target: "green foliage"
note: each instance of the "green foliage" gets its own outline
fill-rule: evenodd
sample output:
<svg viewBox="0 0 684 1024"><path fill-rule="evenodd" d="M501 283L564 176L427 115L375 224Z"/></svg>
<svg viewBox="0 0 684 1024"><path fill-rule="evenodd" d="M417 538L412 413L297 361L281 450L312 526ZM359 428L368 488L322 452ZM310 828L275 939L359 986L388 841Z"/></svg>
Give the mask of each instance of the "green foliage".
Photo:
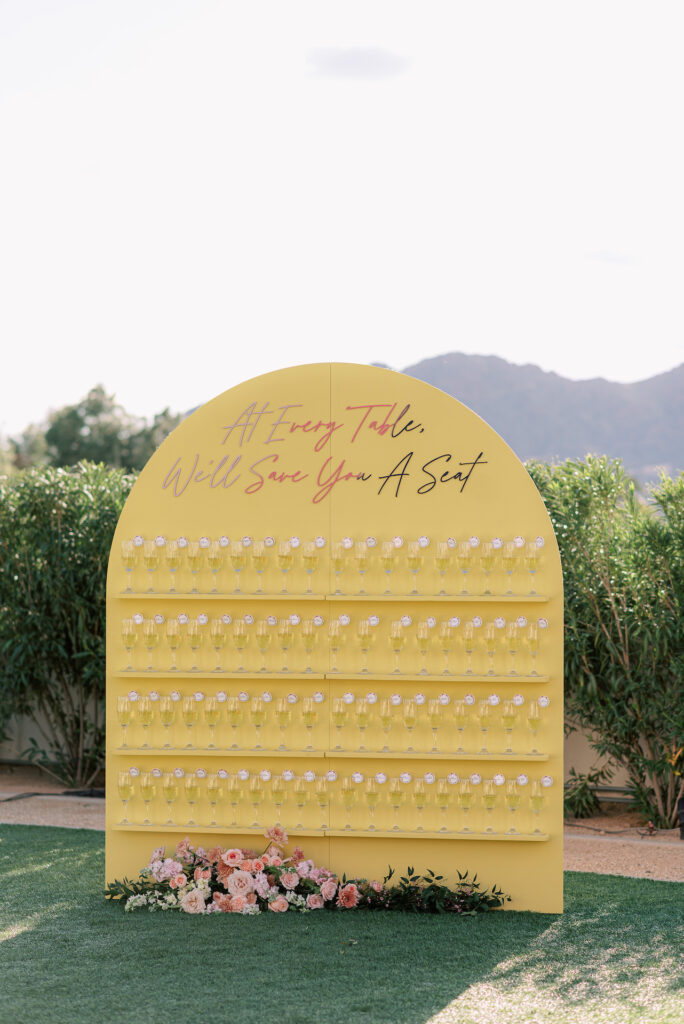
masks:
<svg viewBox="0 0 684 1024"><path fill-rule="evenodd" d="M604 768L586 773L578 773L572 766L569 771L569 777L564 784L564 813L566 817L587 818L597 814L600 809L599 801L594 788L611 778L613 773L611 769Z"/></svg>
<svg viewBox="0 0 684 1024"><path fill-rule="evenodd" d="M684 631L681 626L684 595L684 474L673 480L663 478L646 503L640 502L619 461L590 456L584 462L570 460L559 465L530 464L528 468L547 505L560 547L565 583L565 676L566 714L571 724L590 733L595 751L625 766L636 805L662 828L674 826L677 799L684 791L681 773L684 726Z"/></svg>
<svg viewBox="0 0 684 1024"><path fill-rule="evenodd" d="M20 713L44 722L45 750L35 743L28 755L70 786L89 786L103 763L105 667L105 589L108 554L117 521L134 479L100 465L81 464L72 470L48 468L29 470L0 480L0 724Z"/></svg>

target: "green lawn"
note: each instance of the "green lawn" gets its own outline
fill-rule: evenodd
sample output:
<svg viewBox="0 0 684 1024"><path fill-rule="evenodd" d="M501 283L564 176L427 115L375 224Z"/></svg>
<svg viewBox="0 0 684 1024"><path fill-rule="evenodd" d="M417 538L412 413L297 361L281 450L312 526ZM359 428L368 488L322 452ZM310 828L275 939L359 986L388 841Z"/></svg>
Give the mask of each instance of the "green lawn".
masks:
<svg viewBox="0 0 684 1024"><path fill-rule="evenodd" d="M683 1020L684 1004L677 964L684 942L684 887L677 884L574 873L566 874L567 911L563 917L507 912L462 919L381 914L235 915L125 914L102 898L104 835L91 831L0 825L0 1021L15 1024L183 1024L319 1024L424 1024L428 1021L464 1024L586 1024L664 1024Z"/></svg>

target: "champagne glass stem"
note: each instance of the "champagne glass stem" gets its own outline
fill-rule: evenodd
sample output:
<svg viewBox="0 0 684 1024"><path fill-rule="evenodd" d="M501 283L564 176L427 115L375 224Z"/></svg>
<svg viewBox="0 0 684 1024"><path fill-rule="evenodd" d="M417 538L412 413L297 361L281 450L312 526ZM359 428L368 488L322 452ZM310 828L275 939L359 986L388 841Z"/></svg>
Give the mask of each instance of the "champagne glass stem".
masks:
<svg viewBox="0 0 684 1024"><path fill-rule="evenodd" d="M217 581L218 577L218 570L212 570L213 580L213 587L211 591L212 595L218 593Z"/></svg>
<svg viewBox="0 0 684 1024"><path fill-rule="evenodd" d="M173 820L173 801L167 801L168 816L167 825L174 825L175 823Z"/></svg>
<svg viewBox="0 0 684 1024"><path fill-rule="evenodd" d="M263 592L261 585L261 579L263 570L257 570L257 588L255 592L257 594L262 594Z"/></svg>
<svg viewBox="0 0 684 1024"><path fill-rule="evenodd" d="M122 801L123 807L123 817L120 824L125 825L130 824L126 816L127 814L127 806L129 801Z"/></svg>
<svg viewBox="0 0 684 1024"><path fill-rule="evenodd" d="M126 732L127 724L121 726L122 730L122 748L120 749L127 749L126 738Z"/></svg>
<svg viewBox="0 0 684 1024"><path fill-rule="evenodd" d="M240 570L235 570L235 580L236 584L235 588L233 592L235 594L241 594L240 583Z"/></svg>
<svg viewBox="0 0 684 1024"><path fill-rule="evenodd" d="M386 580L386 589L383 594L386 596L393 594L392 593L390 586L391 572L393 571L391 570L385 570Z"/></svg>
<svg viewBox="0 0 684 1024"><path fill-rule="evenodd" d="M463 588L461 592L461 596L465 596L468 595L467 583L468 569L462 569L461 571L463 578Z"/></svg>
<svg viewBox="0 0 684 1024"><path fill-rule="evenodd" d="M395 663L394 674L400 674L400 652L395 650Z"/></svg>
<svg viewBox="0 0 684 1024"><path fill-rule="evenodd" d="M410 596L418 595L419 593L417 586L417 570L411 570L412 576L412 588L413 588L410 592Z"/></svg>
<svg viewBox="0 0 684 1024"><path fill-rule="evenodd" d="M308 569L306 570L307 576L307 588L305 592L307 594L313 594L312 587L312 578L313 570Z"/></svg>
<svg viewBox="0 0 684 1024"><path fill-rule="evenodd" d="M214 741L215 739L215 724L211 724L213 725L209 725L210 737L210 741L208 745L208 749L215 749L216 745Z"/></svg>
<svg viewBox="0 0 684 1024"><path fill-rule="evenodd" d="M286 595L288 592L286 584L287 580L287 569L282 569L283 583L283 587L280 594Z"/></svg>
<svg viewBox="0 0 684 1024"><path fill-rule="evenodd" d="M171 744L169 739L170 733L170 723L164 723L164 728L166 731L166 741L163 745L163 749L167 749L171 748Z"/></svg>
<svg viewBox="0 0 684 1024"><path fill-rule="evenodd" d="M132 568L126 568L127 578L127 585L123 592L126 594L130 593L134 593L131 585L132 579Z"/></svg>

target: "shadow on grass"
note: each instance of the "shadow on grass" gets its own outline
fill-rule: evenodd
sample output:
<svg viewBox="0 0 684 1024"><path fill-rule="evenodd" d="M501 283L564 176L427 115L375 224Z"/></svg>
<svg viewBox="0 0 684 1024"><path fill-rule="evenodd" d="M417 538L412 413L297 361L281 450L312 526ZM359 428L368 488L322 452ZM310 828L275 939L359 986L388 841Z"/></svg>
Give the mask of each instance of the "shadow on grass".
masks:
<svg viewBox="0 0 684 1024"><path fill-rule="evenodd" d="M102 898L104 858L102 833L21 826L0 826L0 931L10 936L0 944L0 1018L23 1024L42 1019L52 1024L170 1022L258 1024L423 1024L472 985L488 980L513 990L521 976L533 974L536 985L548 985L572 998L577 989L571 975L626 934L635 952L653 932L651 912L658 910L657 888L668 883L634 882L637 886L654 886L646 923L642 914L624 917L629 901L621 896L624 880L595 876L570 876L570 908L564 919L528 913L495 913L474 918L426 917L369 913L198 917L144 912L128 915ZM646 962L617 952L611 956L610 969L632 980ZM665 953L668 937L664 910L655 930L663 936L653 957Z"/></svg>

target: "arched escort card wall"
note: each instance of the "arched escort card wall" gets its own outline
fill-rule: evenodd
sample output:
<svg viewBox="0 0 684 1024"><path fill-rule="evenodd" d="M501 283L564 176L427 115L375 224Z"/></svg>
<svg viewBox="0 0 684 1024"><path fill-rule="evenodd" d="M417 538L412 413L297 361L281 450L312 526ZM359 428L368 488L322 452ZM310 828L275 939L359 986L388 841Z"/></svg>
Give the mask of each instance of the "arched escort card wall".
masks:
<svg viewBox="0 0 684 1024"><path fill-rule="evenodd" d="M433 869L453 880L466 868L513 895L512 908L556 913L562 909L562 577L558 550L545 507L524 467L498 435L466 406L422 382L384 369L347 364L316 364L285 369L245 382L202 406L176 429L145 466L120 517L110 556L107 605L107 880L136 875L152 848L191 835L195 844L260 847L265 827L279 821L315 861L348 875L382 879L387 867Z"/></svg>

